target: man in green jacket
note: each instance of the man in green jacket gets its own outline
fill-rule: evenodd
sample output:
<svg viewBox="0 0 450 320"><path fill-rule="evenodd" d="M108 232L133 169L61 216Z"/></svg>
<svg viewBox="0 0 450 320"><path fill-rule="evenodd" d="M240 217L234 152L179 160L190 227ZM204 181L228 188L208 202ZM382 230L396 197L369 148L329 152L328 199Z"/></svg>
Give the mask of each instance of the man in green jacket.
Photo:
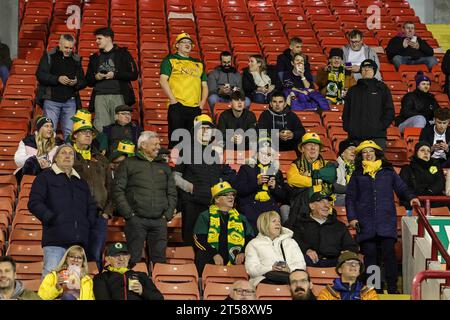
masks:
<svg viewBox="0 0 450 320"><path fill-rule="evenodd" d="M25 289L21 281L16 280L16 263L12 257L8 256L0 256L0 300L42 300L35 292Z"/></svg>
<svg viewBox="0 0 450 320"><path fill-rule="evenodd" d="M150 131L144 131L138 139L138 151L135 157L131 157L124 160L115 173L115 177L113 181L113 201L118 213L126 219L125 232L128 248L131 254L130 265L132 266L140 261L142 251L145 241L147 241L150 260L153 264L166 262L165 252L167 245L167 222L173 218L177 200L177 193L173 176L170 168L166 162L157 155L160 149L160 141L157 133Z"/></svg>

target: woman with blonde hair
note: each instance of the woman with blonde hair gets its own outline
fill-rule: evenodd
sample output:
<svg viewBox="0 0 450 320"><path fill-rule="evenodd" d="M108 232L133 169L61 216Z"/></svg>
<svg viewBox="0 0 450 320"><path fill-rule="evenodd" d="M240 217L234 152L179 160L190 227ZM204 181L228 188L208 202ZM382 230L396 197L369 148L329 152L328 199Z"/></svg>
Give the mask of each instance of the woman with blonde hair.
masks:
<svg viewBox="0 0 450 320"><path fill-rule="evenodd" d="M23 175L36 175L41 171L51 166L52 160L57 148L63 142L56 138L53 124L50 118L41 117L36 120L36 131L32 134L24 138L20 143L14 157L15 162L18 168L15 173L19 181Z"/></svg>
<svg viewBox="0 0 450 320"><path fill-rule="evenodd" d="M88 263L84 249L81 246L75 245L68 248L56 269L46 275L39 288L38 295L44 300L53 300L57 299L64 300L94 300L93 285L93 279L89 276Z"/></svg>
<svg viewBox="0 0 450 320"><path fill-rule="evenodd" d="M293 238L293 233L291 230L281 226L281 220L279 214L275 211L269 211L263 213L258 217L257 226L259 232L258 236L249 242L245 251L245 264L246 270L250 277L250 283L256 287L260 282L272 284L289 284L289 272L296 269L305 269L306 265L304 257L298 244Z"/></svg>
<svg viewBox="0 0 450 320"><path fill-rule="evenodd" d="M276 77L270 72L268 67L264 59L261 55L250 55L249 60L248 67L243 69L243 74L242 85L246 96L250 98L252 102L261 103L268 103L270 99L270 95L275 88Z"/></svg>

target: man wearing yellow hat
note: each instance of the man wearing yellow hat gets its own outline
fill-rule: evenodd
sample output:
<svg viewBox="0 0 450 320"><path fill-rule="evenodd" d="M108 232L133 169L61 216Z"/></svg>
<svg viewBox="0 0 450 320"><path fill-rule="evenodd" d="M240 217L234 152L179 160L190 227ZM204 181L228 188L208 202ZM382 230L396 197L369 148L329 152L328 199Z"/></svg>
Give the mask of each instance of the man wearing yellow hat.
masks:
<svg viewBox="0 0 450 320"><path fill-rule="evenodd" d="M193 46L193 40L189 34L185 33L181 33L176 38L174 46L178 52L169 55L161 62L160 81L161 87L169 99L168 119L169 133L169 148L173 147L176 141L172 141L172 133L177 129L183 128L188 130L192 128L193 119L200 114L207 100L208 94L207 80L204 65L200 60L190 57Z"/></svg>
<svg viewBox="0 0 450 320"><path fill-rule="evenodd" d="M73 146L76 152L74 164L74 169L78 172L82 179L87 180L91 193L95 199L98 213L96 222L91 228L87 250L87 255L89 260L95 260L100 271L102 267L102 255L104 244L106 240L108 218L112 216L113 210L112 201L110 196L111 180L112 176L109 166L109 162L105 156L99 152L93 144L96 132L91 123L85 120L81 120L74 123L71 136Z"/></svg>
<svg viewBox="0 0 450 320"><path fill-rule="evenodd" d="M224 181L218 183L211 188L212 199L212 203L207 210L201 213L196 222L194 230L194 248L196 251L195 261L199 275L203 271L205 264L226 265L230 265L243 264L245 257L245 248L247 244L254 236L254 231L245 216L240 214L234 207L236 192L228 182Z"/></svg>
<svg viewBox="0 0 450 320"><path fill-rule="evenodd" d="M288 223L291 228L294 224L298 213L303 210L308 210L309 197L316 192L321 192L331 196L334 192L333 185L336 181L337 177L336 169L336 165L328 162L321 157L320 152L323 146L318 134L313 132L303 134L302 140L298 147L300 155L291 165L287 173L287 182L293 189L293 193L291 196L291 211Z"/></svg>
<svg viewBox="0 0 450 320"><path fill-rule="evenodd" d="M111 153L109 157L110 163L110 168L112 172L112 176L114 179L114 172L118 167L122 161L129 157L135 156L135 144L133 144L133 142L126 140L121 140L118 144L117 148Z"/></svg>

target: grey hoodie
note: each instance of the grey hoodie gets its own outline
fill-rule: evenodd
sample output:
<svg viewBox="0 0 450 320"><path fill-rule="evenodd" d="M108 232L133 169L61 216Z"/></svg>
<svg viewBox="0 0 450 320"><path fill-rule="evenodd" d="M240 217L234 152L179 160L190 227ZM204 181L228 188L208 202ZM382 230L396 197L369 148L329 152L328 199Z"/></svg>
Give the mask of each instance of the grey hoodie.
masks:
<svg viewBox="0 0 450 320"><path fill-rule="evenodd" d="M374 60L378 67L377 73L375 74L375 78L381 81L382 79L380 72L380 63L376 52L370 47L364 44L363 45L361 49L362 50L364 50L365 58L365 59L369 59ZM348 44L342 47L342 49L344 53L344 62L347 62L348 60L350 48L351 48L349 44ZM353 75L356 80L360 79L362 74L358 73L354 73Z"/></svg>
<svg viewBox="0 0 450 320"><path fill-rule="evenodd" d="M207 79L208 89L209 95L218 94L218 87L228 83L232 87L238 87L241 92L243 92L242 83L242 76L237 70L233 68L234 72L223 72L221 66L218 66L212 71L208 75Z"/></svg>
<svg viewBox="0 0 450 320"><path fill-rule="evenodd" d="M41 298L36 293L25 289L21 281L17 280L15 282L15 286L14 291L10 299L11 300L41 300ZM0 300L6 300L1 294L0 296Z"/></svg>

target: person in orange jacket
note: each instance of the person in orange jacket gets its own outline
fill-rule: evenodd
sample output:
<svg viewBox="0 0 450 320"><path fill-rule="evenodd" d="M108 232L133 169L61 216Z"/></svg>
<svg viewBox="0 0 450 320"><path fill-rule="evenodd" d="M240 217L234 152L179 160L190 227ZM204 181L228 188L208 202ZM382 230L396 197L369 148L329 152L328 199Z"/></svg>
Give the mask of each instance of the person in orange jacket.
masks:
<svg viewBox="0 0 450 320"><path fill-rule="evenodd" d="M378 296L374 288L366 286L362 281L358 280L358 278L364 271L364 265L356 253L349 251L345 251L338 257L338 263L336 267L336 271L340 277L334 280L332 285L327 285L320 293L317 299L320 300L379 300Z"/></svg>

